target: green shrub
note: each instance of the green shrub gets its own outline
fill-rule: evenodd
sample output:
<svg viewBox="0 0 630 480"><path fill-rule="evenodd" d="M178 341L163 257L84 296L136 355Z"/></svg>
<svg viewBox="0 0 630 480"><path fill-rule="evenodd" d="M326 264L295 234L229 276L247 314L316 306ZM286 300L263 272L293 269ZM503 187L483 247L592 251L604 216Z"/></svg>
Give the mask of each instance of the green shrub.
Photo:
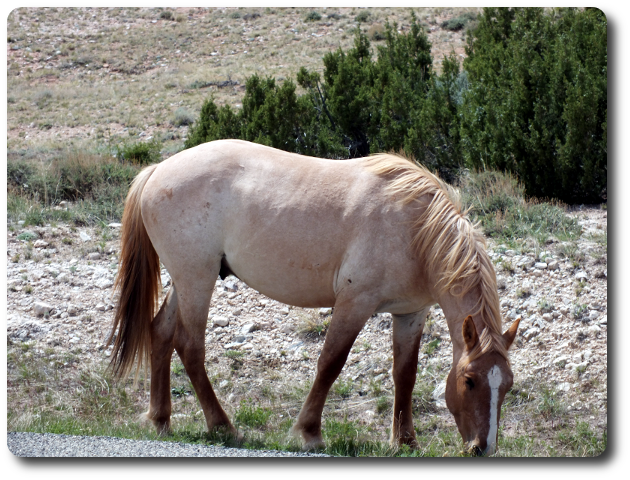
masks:
<svg viewBox="0 0 630 480"><path fill-rule="evenodd" d="M65 152L62 156L46 164L24 160L11 160L7 162L8 182L7 213L9 218L15 221L24 220L26 224L39 225L52 221L72 221L77 224L93 224L102 221L119 221L122 215L124 202L130 183L138 172L138 167L131 164L122 164L110 157L80 152ZM55 210L51 208L63 200L69 200L75 202L71 210Z"/></svg>
<svg viewBox="0 0 630 480"><path fill-rule="evenodd" d="M462 152L469 168L507 170L516 174L530 196L556 198L566 202L599 203L606 198L607 158L607 22L602 10L565 8L546 13L543 8L486 8L468 38L467 57L464 62L470 84L461 112Z"/></svg>
<svg viewBox="0 0 630 480"><path fill-rule="evenodd" d="M159 162L161 158L160 152L161 146L160 142L155 139L146 142L124 143L116 147L116 152L115 156L121 161L125 161L139 165L146 165Z"/></svg>
<svg viewBox="0 0 630 480"><path fill-rule="evenodd" d="M160 13L159 18L162 19L167 20L171 20L171 21L175 19L175 17L172 11L168 10L165 10Z"/></svg>
<svg viewBox="0 0 630 480"><path fill-rule="evenodd" d="M295 82L288 80L278 85L274 79L255 76L248 79L242 109L236 112L228 106L217 107L211 98L204 104L199 118L189 130L185 148L220 138L241 138L293 152L329 158L353 158L384 151L402 151L452 183L464 167L477 171L493 170L511 172L519 181L528 197L553 198L566 202L599 202L606 197L607 155L607 65L605 16L597 9L560 9L547 13L542 9L488 8L477 19L472 13L453 19L460 23L476 22L467 38L467 54L462 72L454 51L444 59L440 76L433 71L430 41L414 14L406 33L398 33L398 26L386 23L382 32L375 27L366 35L357 28L353 47L345 51L340 48L323 56L323 74L300 68L295 81L306 92L298 97ZM524 211L535 235L543 237L548 226L561 230L567 227L556 205L529 203ZM512 200L498 196L492 199L497 205L480 206L485 226L498 233L504 220L523 224L515 215L520 207L507 205ZM375 59L369 40L382 38L384 43L378 46ZM371 12L363 9L356 17L366 21Z"/></svg>
<svg viewBox="0 0 630 480"><path fill-rule="evenodd" d="M462 196L462 203L470 208L470 215L474 221L479 222L487 235L505 240L510 240L517 238L534 237L543 242L551 235L563 238L574 238L580 236L581 228L576 219L566 216L564 208L558 203L544 203L534 200L526 200L524 186L517 181L515 177L507 173L492 171L484 172L470 172L460 178L460 189Z"/></svg>
<svg viewBox="0 0 630 480"><path fill-rule="evenodd" d="M305 17L305 21L309 22L320 21L322 18L321 14L315 11L310 11Z"/></svg>
<svg viewBox="0 0 630 480"><path fill-rule="evenodd" d="M355 18L356 23L357 22L364 23L370 20L371 14L368 10L362 10Z"/></svg>
<svg viewBox="0 0 630 480"><path fill-rule="evenodd" d="M463 29L470 21L475 20L476 16L474 13L469 12L454 18L442 22L441 27L444 29L451 31L459 31Z"/></svg>
<svg viewBox="0 0 630 480"><path fill-rule="evenodd" d="M171 124L177 127L191 125L194 123L194 117L190 111L183 107L179 107L175 112L171 120Z"/></svg>

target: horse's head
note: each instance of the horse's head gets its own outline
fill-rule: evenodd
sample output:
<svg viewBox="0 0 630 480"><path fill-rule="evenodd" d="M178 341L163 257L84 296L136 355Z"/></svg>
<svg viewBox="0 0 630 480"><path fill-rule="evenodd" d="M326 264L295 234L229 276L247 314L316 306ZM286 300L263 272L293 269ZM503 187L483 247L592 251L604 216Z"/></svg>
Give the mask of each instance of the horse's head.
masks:
<svg viewBox="0 0 630 480"><path fill-rule="evenodd" d="M485 353L469 356L472 351L478 352L480 339L473 321L469 315L463 323L462 330L465 346L462 356L463 361L454 364L447 380L446 391L446 402L449 409L454 416L458 427L469 453L476 455L492 455L496 448L501 405L507 392L513 384L513 374L505 357L494 351L490 350ZM502 335L506 351L511 346L517 331L519 319Z"/></svg>

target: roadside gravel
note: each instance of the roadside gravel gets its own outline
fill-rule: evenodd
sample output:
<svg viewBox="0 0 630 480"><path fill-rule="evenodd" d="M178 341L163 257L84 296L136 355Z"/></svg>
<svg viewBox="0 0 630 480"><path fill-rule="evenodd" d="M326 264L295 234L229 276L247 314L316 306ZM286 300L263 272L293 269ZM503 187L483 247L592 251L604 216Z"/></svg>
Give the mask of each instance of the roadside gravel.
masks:
<svg viewBox="0 0 630 480"><path fill-rule="evenodd" d="M167 457L328 457L328 455L312 453L297 452L265 451L179 443L154 441L141 441L108 437L73 436L54 434L46 434L15 432L8 432L7 437L8 448L15 455L19 457Z"/></svg>

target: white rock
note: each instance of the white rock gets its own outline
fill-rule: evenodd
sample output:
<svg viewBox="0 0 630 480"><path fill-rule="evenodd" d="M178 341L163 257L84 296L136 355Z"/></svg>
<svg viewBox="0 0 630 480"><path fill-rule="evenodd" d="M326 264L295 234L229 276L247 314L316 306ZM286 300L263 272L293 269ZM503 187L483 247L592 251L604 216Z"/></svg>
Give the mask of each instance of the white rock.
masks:
<svg viewBox="0 0 630 480"><path fill-rule="evenodd" d="M553 320L553 315L549 313L546 313L542 315L542 317L545 321L550 322Z"/></svg>
<svg viewBox="0 0 630 480"><path fill-rule="evenodd" d="M589 313L589 319L591 320L595 320L600 317L600 312L599 312L595 310L591 310Z"/></svg>
<svg viewBox="0 0 630 480"><path fill-rule="evenodd" d="M548 268L548 264L543 262L536 262L534 265L535 268L538 269L543 270Z"/></svg>
<svg viewBox="0 0 630 480"><path fill-rule="evenodd" d="M445 408L447 407L445 399L446 382L444 381L437 385L432 394L432 397L436 403L439 408Z"/></svg>
<svg viewBox="0 0 630 480"><path fill-rule="evenodd" d="M324 316L332 314L332 308L328 307L329 308L320 308L319 310L319 314L323 316Z"/></svg>
<svg viewBox="0 0 630 480"><path fill-rule="evenodd" d="M97 252L92 252L87 255L87 259L91 261L99 260L101 257L101 255Z"/></svg>
<svg viewBox="0 0 630 480"><path fill-rule="evenodd" d="M252 323L246 323L241 329L241 334L245 335L250 333L256 330L257 328L256 324Z"/></svg>
<svg viewBox="0 0 630 480"><path fill-rule="evenodd" d="M588 365L588 363L589 362L585 361L577 364L568 364L567 366L571 368L574 371L584 371Z"/></svg>
<svg viewBox="0 0 630 480"><path fill-rule="evenodd" d="M90 241L92 237L85 232L81 231L79 234L80 238L83 242Z"/></svg>
<svg viewBox="0 0 630 480"><path fill-rule="evenodd" d="M118 228L122 227L122 224L120 223L114 223L116 222L108 224L109 227L114 228Z"/></svg>
<svg viewBox="0 0 630 480"><path fill-rule="evenodd" d="M49 244L45 241L40 239L35 242L34 245L35 248L44 248L48 247Z"/></svg>
<svg viewBox="0 0 630 480"><path fill-rule="evenodd" d="M588 333L592 335L596 336L600 333L602 329L597 325L591 325L587 330Z"/></svg>
<svg viewBox="0 0 630 480"><path fill-rule="evenodd" d="M602 325L607 325L607 315L605 315L599 320L599 324Z"/></svg>
<svg viewBox="0 0 630 480"><path fill-rule="evenodd" d="M294 328L292 325L284 324L286 325L282 325L279 330L280 332L286 334L290 334L294 332Z"/></svg>
<svg viewBox="0 0 630 480"><path fill-rule="evenodd" d="M229 325L229 320L227 317L221 316L213 316L212 320L213 325L216 326L224 327Z"/></svg>
<svg viewBox="0 0 630 480"><path fill-rule="evenodd" d="M71 278L69 274L65 273L60 273L56 278L57 281L63 283L69 283L71 282Z"/></svg>
<svg viewBox="0 0 630 480"><path fill-rule="evenodd" d="M528 329L523 333L523 337L527 340L529 340L539 334L540 332L539 328L533 327Z"/></svg>
<svg viewBox="0 0 630 480"><path fill-rule="evenodd" d="M567 392L571 389L571 384L567 382L563 382L558 385L558 389L559 391L561 390Z"/></svg>
<svg viewBox="0 0 630 480"><path fill-rule="evenodd" d="M99 279L93 284L96 286L102 289L104 289L109 288L113 286L113 280L109 278L104 278L104 277Z"/></svg>
<svg viewBox="0 0 630 480"><path fill-rule="evenodd" d="M286 315L288 315L290 312L290 310L288 306L286 306L281 309L281 314Z"/></svg>
<svg viewBox="0 0 630 480"><path fill-rule="evenodd" d="M582 271L575 273L575 278L580 281L584 281L588 280L588 276L586 272Z"/></svg>
<svg viewBox="0 0 630 480"><path fill-rule="evenodd" d="M67 309L66 311L68 315L73 316L77 314L79 310L79 308L75 305L72 304L68 304Z"/></svg>
<svg viewBox="0 0 630 480"><path fill-rule="evenodd" d="M559 262L555 260L551 260L547 265L547 269L552 270L557 270L559 267Z"/></svg>
<svg viewBox="0 0 630 480"><path fill-rule="evenodd" d="M44 302L34 302L33 305L33 309L34 313L38 316L43 316L49 314L50 312L53 308L53 306L48 304Z"/></svg>
<svg viewBox="0 0 630 480"><path fill-rule="evenodd" d="M98 303L95 307L96 310L99 311L105 311L106 307L105 304L101 303Z"/></svg>
<svg viewBox="0 0 630 480"><path fill-rule="evenodd" d="M564 368L565 366L568 362L569 361L569 357L564 355L558 357L553 360L553 364L559 367Z"/></svg>

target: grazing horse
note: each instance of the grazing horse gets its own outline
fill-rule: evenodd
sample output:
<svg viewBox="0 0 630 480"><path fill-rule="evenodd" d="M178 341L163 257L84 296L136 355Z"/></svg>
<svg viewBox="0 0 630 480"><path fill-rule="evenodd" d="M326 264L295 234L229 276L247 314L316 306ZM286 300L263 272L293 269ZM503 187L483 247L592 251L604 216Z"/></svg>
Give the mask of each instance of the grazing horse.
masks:
<svg viewBox="0 0 630 480"><path fill-rule="evenodd" d="M157 165L148 166L136 177L127 196L123 218L120 265L116 286L120 293L109 343L113 343L112 367L117 377L128 375L136 361L138 369L151 363L150 407L146 415L161 434L170 432L170 362L174 348L180 357L202 406L208 429L222 428L236 432L216 397L205 369L205 333L211 297L217 277L232 274L267 297L304 308L335 307L317 366L314 382L292 430L308 449L322 446L321 417L329 389L340 373L357 335L373 313L390 312L393 319L393 375L395 395L390 443L417 446L412 417L412 393L416 377L419 346L428 309L437 302L444 311L453 345L453 367L447 379L446 401L470 453L491 454L495 452L501 403L513 380L507 353L516 335L518 320L503 334L495 272L484 248L484 238L462 212L456 192L425 169L400 156L384 154L343 161L308 157L238 140L218 140L183 151ZM157 303L161 260L174 282L158 312Z"/></svg>

